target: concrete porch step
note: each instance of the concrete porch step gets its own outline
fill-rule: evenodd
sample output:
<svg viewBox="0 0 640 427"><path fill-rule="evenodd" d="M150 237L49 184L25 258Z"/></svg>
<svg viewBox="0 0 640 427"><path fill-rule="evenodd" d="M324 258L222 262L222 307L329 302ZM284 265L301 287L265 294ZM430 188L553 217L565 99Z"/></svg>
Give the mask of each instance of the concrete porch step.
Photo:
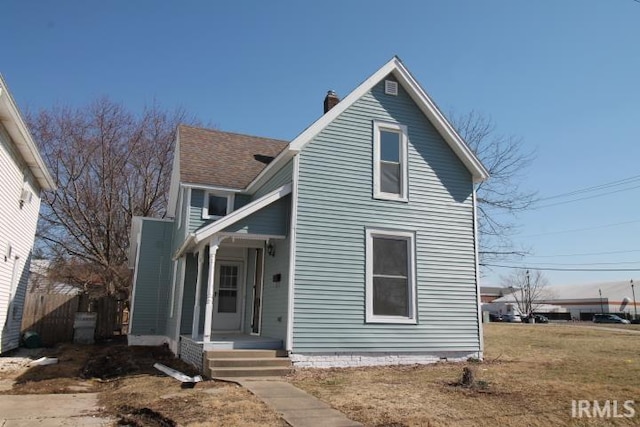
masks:
<svg viewBox="0 0 640 427"><path fill-rule="evenodd" d="M205 375L212 377L268 377L283 376L289 374L293 368L287 352L283 350L253 350L215 350L206 352Z"/></svg>
<svg viewBox="0 0 640 427"><path fill-rule="evenodd" d="M260 366L258 367L207 367L207 371L205 374L212 378L220 377L225 378L250 377L271 377L288 375L291 371L291 367L278 367Z"/></svg>
<svg viewBox="0 0 640 427"><path fill-rule="evenodd" d="M238 368L243 367L290 367L291 363L290 359L285 357L273 357L269 358L212 358L208 359L210 367L215 368L234 367Z"/></svg>
<svg viewBox="0 0 640 427"><path fill-rule="evenodd" d="M246 358L266 358L287 357L288 353L284 350L211 350L206 352L206 359L216 359L231 358L235 359Z"/></svg>

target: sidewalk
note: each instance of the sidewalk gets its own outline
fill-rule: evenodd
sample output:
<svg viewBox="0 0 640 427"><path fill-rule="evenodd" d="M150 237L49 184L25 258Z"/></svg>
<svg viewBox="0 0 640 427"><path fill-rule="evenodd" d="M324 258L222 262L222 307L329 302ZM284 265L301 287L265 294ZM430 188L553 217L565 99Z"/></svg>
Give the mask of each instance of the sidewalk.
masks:
<svg viewBox="0 0 640 427"><path fill-rule="evenodd" d="M345 415L305 392L286 382L277 380L260 380L249 379L236 381L250 391L265 403L279 413L292 427L351 427L362 426L362 424L348 419Z"/></svg>
<svg viewBox="0 0 640 427"><path fill-rule="evenodd" d="M110 426L114 420L98 417L98 406L97 393L80 393L78 394L20 395L0 395L0 427L24 427L36 425L40 427L81 426Z"/></svg>

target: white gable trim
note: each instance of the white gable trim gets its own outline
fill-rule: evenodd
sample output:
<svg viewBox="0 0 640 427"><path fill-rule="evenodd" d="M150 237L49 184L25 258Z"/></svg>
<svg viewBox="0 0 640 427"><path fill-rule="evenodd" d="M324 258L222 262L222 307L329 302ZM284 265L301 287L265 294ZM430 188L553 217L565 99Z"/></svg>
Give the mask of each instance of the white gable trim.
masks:
<svg viewBox="0 0 640 427"><path fill-rule="evenodd" d="M226 216L199 230L190 234L180 247L174 256L174 259L178 258L184 254L189 247L196 246L202 242L207 240L217 233L256 212L291 193L292 187L291 182L283 186L248 204Z"/></svg>
<svg viewBox="0 0 640 427"><path fill-rule="evenodd" d="M5 127L18 151L33 174L40 188L44 190L56 190L56 184L41 156L39 151L23 119L13 98L10 93L4 80L0 74L0 120Z"/></svg>
<svg viewBox="0 0 640 427"><path fill-rule="evenodd" d="M397 57L394 57L366 80L333 108L325 114L299 135L290 143L289 150L295 153L300 152L304 147L327 126L389 74L392 72L424 114L439 132L448 144L473 175L474 181L482 181L488 178L489 173L440 111L435 104L408 71ZM262 173L267 173L269 166Z"/></svg>

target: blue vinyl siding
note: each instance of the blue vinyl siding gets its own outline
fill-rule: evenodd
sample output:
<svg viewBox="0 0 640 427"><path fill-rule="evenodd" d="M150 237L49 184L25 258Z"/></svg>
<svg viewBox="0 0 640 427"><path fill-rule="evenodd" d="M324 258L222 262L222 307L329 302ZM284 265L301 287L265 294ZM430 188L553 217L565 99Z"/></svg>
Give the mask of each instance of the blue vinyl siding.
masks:
<svg viewBox="0 0 640 427"><path fill-rule="evenodd" d="M283 236L287 234L288 228L289 210L291 199L289 195L267 206L262 209L222 230L224 232L235 232L245 234L279 235Z"/></svg>
<svg viewBox="0 0 640 427"><path fill-rule="evenodd" d="M236 194L234 200L234 210L237 210L249 203L252 199L250 195L246 194Z"/></svg>
<svg viewBox="0 0 640 427"><path fill-rule="evenodd" d="M141 234L139 257L137 264L137 274L135 286L135 295L132 319L131 334L136 335L166 335L166 320L168 315L172 266L170 251L172 244L173 222L143 219Z"/></svg>
<svg viewBox="0 0 640 427"><path fill-rule="evenodd" d="M213 220L204 219L202 216L204 200L207 191L200 189L191 189L191 201L188 215L189 221L189 232L193 232L195 230L213 222ZM234 197L234 210L237 210L252 201L251 196L246 194L236 194Z"/></svg>
<svg viewBox="0 0 640 427"><path fill-rule="evenodd" d="M295 279L294 352L303 353L346 351L412 352L479 351L473 222L472 179L469 172L403 89L399 87L399 96L385 95L382 81L324 129L300 154L300 165ZM365 227L412 231L416 233L417 325L365 324ZM408 129L409 203L373 199L372 157L373 120L384 120L406 125Z"/></svg>
<svg viewBox="0 0 640 427"><path fill-rule="evenodd" d="M265 254L264 265L264 277L263 288L261 335L267 337L278 338L285 342L288 310L289 244L289 238L282 240L272 240L271 242L275 247L276 252L274 257ZM278 283L274 281L274 276L280 273L281 279Z"/></svg>
<svg viewBox="0 0 640 427"><path fill-rule="evenodd" d="M292 181L292 177L293 163L291 159L279 170L264 184L252 195L252 200L256 200L276 189Z"/></svg>
<svg viewBox="0 0 640 427"><path fill-rule="evenodd" d="M192 232L197 229L206 224L208 221L202 217L203 206L205 194L205 191L200 189L191 189L191 196L188 213L189 226L188 231Z"/></svg>

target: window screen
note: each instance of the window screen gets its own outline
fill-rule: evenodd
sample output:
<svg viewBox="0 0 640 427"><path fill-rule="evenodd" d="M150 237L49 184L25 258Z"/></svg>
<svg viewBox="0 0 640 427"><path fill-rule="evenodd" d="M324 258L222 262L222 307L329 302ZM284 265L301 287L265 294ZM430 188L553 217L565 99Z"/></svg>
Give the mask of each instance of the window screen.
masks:
<svg viewBox="0 0 640 427"><path fill-rule="evenodd" d="M409 282L408 271L409 267L408 252L409 248L407 239L373 237L373 314L384 316L409 316Z"/></svg>
<svg viewBox="0 0 640 427"><path fill-rule="evenodd" d="M223 197L212 195L210 193L208 204L208 216L225 216L227 213L227 197Z"/></svg>

